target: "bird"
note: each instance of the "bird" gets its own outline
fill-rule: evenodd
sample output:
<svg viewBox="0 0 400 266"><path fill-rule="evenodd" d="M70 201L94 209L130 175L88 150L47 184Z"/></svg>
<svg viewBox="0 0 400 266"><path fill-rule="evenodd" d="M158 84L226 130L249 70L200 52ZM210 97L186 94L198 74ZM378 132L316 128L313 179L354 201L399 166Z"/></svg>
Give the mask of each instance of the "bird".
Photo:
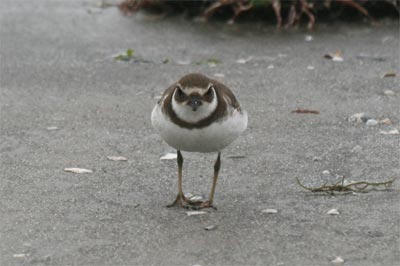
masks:
<svg viewBox="0 0 400 266"><path fill-rule="evenodd" d="M221 164L221 151L231 143L243 133L247 127L248 120L248 116L246 111L242 109L233 92L226 86L217 80L211 79L199 73L191 73L184 76L167 88L153 109L151 116L152 125L163 140L177 151L178 177L178 193L174 202L166 207L180 207L197 209L210 208L216 209L213 203L216 186ZM182 187L182 178L183 160L182 151L189 152L212 153L217 153L217 158L214 165L214 174L210 193L208 199L204 201L192 201L185 196Z"/></svg>

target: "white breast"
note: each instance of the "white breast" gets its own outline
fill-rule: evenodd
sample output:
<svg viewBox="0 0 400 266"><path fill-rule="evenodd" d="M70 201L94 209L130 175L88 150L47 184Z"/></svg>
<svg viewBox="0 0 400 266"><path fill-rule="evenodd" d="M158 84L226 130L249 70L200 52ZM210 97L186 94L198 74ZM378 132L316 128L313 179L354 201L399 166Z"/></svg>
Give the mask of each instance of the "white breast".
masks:
<svg viewBox="0 0 400 266"><path fill-rule="evenodd" d="M180 127L172 122L161 110L160 106L157 103L152 112L151 118L152 124L164 140L171 146L178 150L193 152L213 152L220 151L232 142L246 129L248 120L247 113L244 111L241 113L235 110L226 119L219 121L213 123L207 127L198 129L188 129Z"/></svg>

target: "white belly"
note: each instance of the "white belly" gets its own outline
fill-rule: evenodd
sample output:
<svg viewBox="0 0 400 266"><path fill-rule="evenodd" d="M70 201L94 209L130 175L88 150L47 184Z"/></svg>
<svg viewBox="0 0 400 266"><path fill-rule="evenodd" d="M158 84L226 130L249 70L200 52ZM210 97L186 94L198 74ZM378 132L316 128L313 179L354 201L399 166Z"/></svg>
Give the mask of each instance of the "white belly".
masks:
<svg viewBox="0 0 400 266"><path fill-rule="evenodd" d="M222 121L215 122L207 127L198 129L188 129L180 127L168 119L162 112L158 104L157 104L152 111L151 120L154 127L163 139L171 146L178 150L193 152L215 152L220 151L232 142L246 129L248 118L246 112L241 113L237 111L233 111L233 114L228 118Z"/></svg>

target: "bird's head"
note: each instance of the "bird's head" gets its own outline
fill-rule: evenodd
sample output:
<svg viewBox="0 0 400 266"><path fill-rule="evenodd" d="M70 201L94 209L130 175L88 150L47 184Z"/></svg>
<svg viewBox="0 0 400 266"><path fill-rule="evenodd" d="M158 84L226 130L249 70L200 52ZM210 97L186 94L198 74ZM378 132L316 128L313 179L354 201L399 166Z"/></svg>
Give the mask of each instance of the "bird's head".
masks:
<svg viewBox="0 0 400 266"><path fill-rule="evenodd" d="M200 74L190 74L185 76L179 81L176 83L172 98L172 105L173 109L179 118L188 122L196 122L209 116L217 108L217 96L215 88L211 80Z"/></svg>

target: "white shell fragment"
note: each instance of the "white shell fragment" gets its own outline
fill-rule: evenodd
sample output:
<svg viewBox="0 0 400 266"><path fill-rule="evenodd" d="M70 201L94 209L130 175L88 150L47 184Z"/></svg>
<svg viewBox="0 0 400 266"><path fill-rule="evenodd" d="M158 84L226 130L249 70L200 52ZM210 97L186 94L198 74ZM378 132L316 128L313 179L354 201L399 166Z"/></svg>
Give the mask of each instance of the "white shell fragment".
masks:
<svg viewBox="0 0 400 266"><path fill-rule="evenodd" d="M126 157L120 156L107 156L107 159L113 161L127 161L128 159Z"/></svg>
<svg viewBox="0 0 400 266"><path fill-rule="evenodd" d="M267 69L274 69L274 65L270 64L272 65L268 65Z"/></svg>
<svg viewBox="0 0 400 266"><path fill-rule="evenodd" d="M207 212L205 211L188 211L186 212L187 216L194 216L207 214Z"/></svg>
<svg viewBox="0 0 400 266"><path fill-rule="evenodd" d="M265 209L260 212L262 213L270 214L274 214L278 213L278 210L277 209Z"/></svg>
<svg viewBox="0 0 400 266"><path fill-rule="evenodd" d="M325 170L321 173L324 175L330 175L330 171L329 170Z"/></svg>
<svg viewBox="0 0 400 266"><path fill-rule="evenodd" d="M332 209L328 211L327 214L330 215L339 215L339 211L336 209Z"/></svg>
<svg viewBox="0 0 400 266"><path fill-rule="evenodd" d="M395 92L391 90L385 90L384 93L384 95L389 96L394 96L395 94Z"/></svg>
<svg viewBox="0 0 400 266"><path fill-rule="evenodd" d="M344 60L342 56L340 55L336 55L336 54L332 57L332 61L341 62L345 61Z"/></svg>
<svg viewBox="0 0 400 266"><path fill-rule="evenodd" d="M176 60L176 63L179 65L189 65L190 64L190 60Z"/></svg>
<svg viewBox="0 0 400 266"><path fill-rule="evenodd" d="M331 261L332 263L337 264L343 264L344 263L344 259L340 257L337 257Z"/></svg>
<svg viewBox="0 0 400 266"><path fill-rule="evenodd" d="M88 169L80 168L64 168L64 171L69 172L80 174L89 173L93 173L93 171Z"/></svg>
<svg viewBox="0 0 400 266"><path fill-rule="evenodd" d="M310 65L306 67L308 68L306 69L310 70L314 70L315 68L315 67Z"/></svg>
<svg viewBox="0 0 400 266"><path fill-rule="evenodd" d="M396 135L400 134L399 130L396 128L388 131L381 130L380 133L380 134L387 135Z"/></svg>
<svg viewBox="0 0 400 266"><path fill-rule="evenodd" d="M177 159L177 154L175 153L168 153L166 154L159 159L161 160L170 160Z"/></svg>
<svg viewBox="0 0 400 266"><path fill-rule="evenodd" d="M208 225L210 226L206 226L204 229L208 231L214 230L218 227L214 225Z"/></svg>
<svg viewBox="0 0 400 266"><path fill-rule="evenodd" d="M48 131L52 131L60 129L59 128L55 126L51 126L46 128Z"/></svg>
<svg viewBox="0 0 400 266"><path fill-rule="evenodd" d="M198 202L202 202L203 201L203 197L201 196L191 196L193 197L189 197L189 199L190 201L195 203Z"/></svg>
<svg viewBox="0 0 400 266"><path fill-rule="evenodd" d="M26 257L26 254L22 253L18 254L13 254L13 257L16 258L22 258Z"/></svg>
<svg viewBox="0 0 400 266"><path fill-rule="evenodd" d="M187 198L189 198L193 197L195 196L191 193L187 193L183 195Z"/></svg>
<svg viewBox="0 0 400 266"><path fill-rule="evenodd" d="M368 119L366 123L367 126L374 126L378 125L378 121L374 119Z"/></svg>
<svg viewBox="0 0 400 266"><path fill-rule="evenodd" d="M251 57L246 58L248 59L241 58L237 60L236 59L236 63L242 64L246 64L248 62L253 58Z"/></svg>

